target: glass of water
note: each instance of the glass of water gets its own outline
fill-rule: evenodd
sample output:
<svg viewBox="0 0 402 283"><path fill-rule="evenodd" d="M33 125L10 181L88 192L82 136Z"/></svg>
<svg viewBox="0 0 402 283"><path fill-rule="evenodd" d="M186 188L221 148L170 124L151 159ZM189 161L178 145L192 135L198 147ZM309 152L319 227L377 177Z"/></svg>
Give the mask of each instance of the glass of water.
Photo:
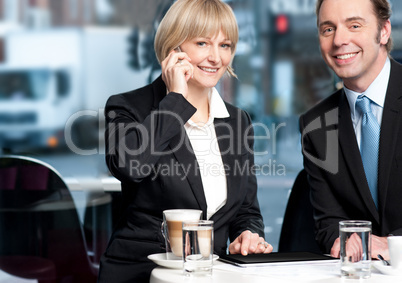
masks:
<svg viewBox="0 0 402 283"><path fill-rule="evenodd" d="M341 272L341 276L344 278L358 279L369 278L371 275L370 269L371 261L371 235L372 227L370 221L348 220L348 221L339 221L340 237L340 250Z"/></svg>
<svg viewBox="0 0 402 283"><path fill-rule="evenodd" d="M183 221L182 231L183 233L183 269L186 276L212 276L213 256L213 221L207 220L201 220L199 221Z"/></svg>

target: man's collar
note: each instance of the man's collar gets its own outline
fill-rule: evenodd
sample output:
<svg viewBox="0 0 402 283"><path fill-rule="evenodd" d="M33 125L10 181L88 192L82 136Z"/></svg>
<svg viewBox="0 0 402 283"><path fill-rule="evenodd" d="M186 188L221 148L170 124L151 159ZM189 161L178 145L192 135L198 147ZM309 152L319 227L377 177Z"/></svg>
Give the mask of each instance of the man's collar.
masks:
<svg viewBox="0 0 402 283"><path fill-rule="evenodd" d="M379 106L383 108L390 74L390 59L387 57L386 61L380 73L364 93L359 93L351 90L344 86L344 90L348 100L352 116L356 115L355 114L355 106L356 100L359 95L363 94L368 97L368 98Z"/></svg>

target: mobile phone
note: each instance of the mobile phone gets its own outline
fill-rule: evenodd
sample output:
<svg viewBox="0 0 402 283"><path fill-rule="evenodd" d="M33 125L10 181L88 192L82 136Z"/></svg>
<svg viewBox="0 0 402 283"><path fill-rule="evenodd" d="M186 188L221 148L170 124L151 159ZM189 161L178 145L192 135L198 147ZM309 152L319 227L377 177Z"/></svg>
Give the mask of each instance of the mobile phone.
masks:
<svg viewBox="0 0 402 283"><path fill-rule="evenodd" d="M176 52L182 52L180 46L179 46L174 49Z"/></svg>

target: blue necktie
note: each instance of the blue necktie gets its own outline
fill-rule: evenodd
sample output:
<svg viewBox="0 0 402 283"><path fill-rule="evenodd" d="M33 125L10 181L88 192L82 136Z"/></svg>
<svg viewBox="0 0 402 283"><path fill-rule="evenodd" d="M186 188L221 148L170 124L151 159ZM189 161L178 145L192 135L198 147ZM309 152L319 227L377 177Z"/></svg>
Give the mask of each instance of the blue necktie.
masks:
<svg viewBox="0 0 402 283"><path fill-rule="evenodd" d="M378 178L378 161L379 145L380 127L376 118L371 110L371 103L370 99L365 96L360 95L356 101L356 108L362 112L361 137L360 150L365 173L368 184L374 201L378 208L377 186Z"/></svg>

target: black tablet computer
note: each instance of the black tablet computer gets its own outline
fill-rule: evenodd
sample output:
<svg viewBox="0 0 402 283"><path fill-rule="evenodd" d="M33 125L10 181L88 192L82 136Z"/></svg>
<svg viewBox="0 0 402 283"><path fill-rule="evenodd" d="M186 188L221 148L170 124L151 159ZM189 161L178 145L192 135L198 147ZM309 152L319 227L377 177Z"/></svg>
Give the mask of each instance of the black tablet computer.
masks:
<svg viewBox="0 0 402 283"><path fill-rule="evenodd" d="M219 259L224 262L233 264L239 266L243 267L259 265L278 264L278 263L285 264L294 264L298 262L302 263L311 262L324 261L328 261L339 262L339 259L335 258L325 255L308 252L288 252L284 253L280 252L274 252L269 254L252 254L245 256L239 254L227 255L221 255Z"/></svg>

